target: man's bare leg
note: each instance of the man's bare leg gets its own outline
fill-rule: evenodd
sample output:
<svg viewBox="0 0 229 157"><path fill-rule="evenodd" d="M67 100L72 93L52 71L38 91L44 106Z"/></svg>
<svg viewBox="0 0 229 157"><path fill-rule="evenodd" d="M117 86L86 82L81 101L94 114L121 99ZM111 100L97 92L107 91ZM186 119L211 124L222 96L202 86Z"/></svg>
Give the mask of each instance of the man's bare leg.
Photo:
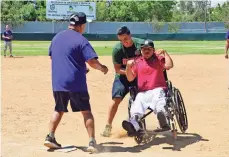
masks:
<svg viewBox="0 0 229 157"><path fill-rule="evenodd" d="M120 103L121 103L122 99L120 98L114 98L112 104L109 108L108 115L108 119L107 123L108 125L112 125L113 120L116 114Z"/></svg>
<svg viewBox="0 0 229 157"><path fill-rule="evenodd" d="M92 111L81 111L82 114L84 118L84 123L88 133L89 139L89 146L87 150L89 152L94 153L98 152L97 148L96 147L95 132L94 118L92 113L90 112Z"/></svg>
<svg viewBox="0 0 229 157"><path fill-rule="evenodd" d="M4 57L6 57L7 45L6 41L5 43L4 41Z"/></svg>
<svg viewBox="0 0 229 157"><path fill-rule="evenodd" d="M13 57L12 52L12 43L11 42L7 43L9 44L10 56L11 57Z"/></svg>
<svg viewBox="0 0 229 157"><path fill-rule="evenodd" d="M50 148L60 148L61 146L55 139L55 132L64 113L65 112L59 112L55 111L52 116L49 124L49 133L46 138L44 145Z"/></svg>
<svg viewBox="0 0 229 157"><path fill-rule="evenodd" d="M114 118L116 114L120 103L121 103L122 99L123 98L114 98L112 103L110 107L109 106L108 117L107 124L103 133L102 132L102 136L107 137L109 137L111 135L112 123Z"/></svg>
<svg viewBox="0 0 229 157"><path fill-rule="evenodd" d="M49 124L49 133L52 134L53 133L54 134L58 126L60 121L61 121L62 115L63 117L64 112L57 112L55 111L52 116Z"/></svg>
<svg viewBox="0 0 229 157"><path fill-rule="evenodd" d="M82 114L84 119L84 123L88 133L89 138L95 138L95 133L94 122L94 118L91 112L92 111L81 111Z"/></svg>

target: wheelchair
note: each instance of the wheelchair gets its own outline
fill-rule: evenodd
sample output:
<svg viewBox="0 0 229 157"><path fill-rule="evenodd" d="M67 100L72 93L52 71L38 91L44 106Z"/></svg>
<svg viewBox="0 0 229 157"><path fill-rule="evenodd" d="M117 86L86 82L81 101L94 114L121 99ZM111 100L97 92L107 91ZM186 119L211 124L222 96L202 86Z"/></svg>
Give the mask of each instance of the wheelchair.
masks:
<svg viewBox="0 0 229 157"><path fill-rule="evenodd" d="M172 86L172 82L168 79L166 70L164 70L164 75L166 82L167 86L166 95L166 107L168 114L168 118L172 134L174 139L176 140L177 138L177 122L179 127L179 128L182 133L185 133L188 128L188 122L187 115L183 99L181 93L177 88ZM150 108L148 108L149 111L141 118L138 121L141 127L141 131L134 134L127 134L131 137L134 137L134 139L137 144L146 143L147 141L146 135L147 135L146 125L145 118L153 112L155 112ZM128 111L129 117L130 119L130 111L131 105L134 101L137 94L137 88L136 86L132 86L129 88L130 92L130 97L128 107Z"/></svg>

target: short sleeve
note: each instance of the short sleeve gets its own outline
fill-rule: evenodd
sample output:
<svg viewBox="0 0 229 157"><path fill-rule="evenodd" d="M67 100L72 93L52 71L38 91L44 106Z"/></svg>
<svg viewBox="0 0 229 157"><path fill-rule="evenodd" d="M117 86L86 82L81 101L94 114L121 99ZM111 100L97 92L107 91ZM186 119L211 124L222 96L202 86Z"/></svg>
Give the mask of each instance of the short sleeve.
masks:
<svg viewBox="0 0 229 157"><path fill-rule="evenodd" d="M5 35L3 36L6 36L6 32L2 33Z"/></svg>
<svg viewBox="0 0 229 157"><path fill-rule="evenodd" d="M82 51L83 57L85 61L87 61L94 58L97 59L98 59L98 56L94 50L89 42L87 42L87 44L83 46Z"/></svg>
<svg viewBox="0 0 229 157"><path fill-rule="evenodd" d="M225 38L228 39L229 39L229 30L226 34Z"/></svg>
<svg viewBox="0 0 229 157"><path fill-rule="evenodd" d="M139 51L141 47L141 45L145 44L144 43L144 40L142 39L138 39L137 42L136 47Z"/></svg>
<svg viewBox="0 0 229 157"><path fill-rule="evenodd" d="M112 55L112 59L114 64L122 64L122 56L120 54L120 50L116 48L113 48Z"/></svg>

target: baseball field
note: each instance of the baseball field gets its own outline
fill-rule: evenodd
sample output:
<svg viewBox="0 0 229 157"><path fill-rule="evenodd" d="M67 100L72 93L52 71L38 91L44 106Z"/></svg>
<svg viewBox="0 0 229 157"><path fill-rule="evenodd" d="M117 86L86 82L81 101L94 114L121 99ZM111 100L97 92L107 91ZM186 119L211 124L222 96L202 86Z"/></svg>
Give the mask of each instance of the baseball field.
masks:
<svg viewBox="0 0 229 157"><path fill-rule="evenodd" d="M2 136L2 157L67 157L102 156L127 157L131 156L148 157L229 157L229 151L229 72L228 60L223 57L225 41L155 41L156 48L165 48L174 60L174 68L167 73L174 86L180 89L185 103L188 117L189 127L186 134L179 134L177 140L173 139L170 133L166 133L155 137L151 142L143 145L137 145L133 138L128 137L121 127L121 122L127 118L127 113L128 95L121 103L113 124L112 136L108 138L100 136L105 126L107 117L108 107L111 103L111 89L114 76L114 72L111 55L112 48L116 42L112 41L95 41L91 42L99 56L99 60L109 67L109 72L105 75L98 71L91 69L87 76L88 87L91 99L90 100L95 119L96 137L100 150L100 154L88 154L85 150L88 144L88 136L80 113L72 113L69 107L69 113L65 114L57 130L56 135L57 141L64 146L72 146L78 149L67 153L56 151L49 151L42 145L48 132L48 126L50 118L54 108L54 100L52 95L50 58L47 55L50 42L38 41L13 41L13 50L14 58L1 58L2 98L1 114L2 120L1 134ZM145 119L149 130L154 130L157 126L156 116L152 114ZM0 49L3 50L3 44Z"/></svg>

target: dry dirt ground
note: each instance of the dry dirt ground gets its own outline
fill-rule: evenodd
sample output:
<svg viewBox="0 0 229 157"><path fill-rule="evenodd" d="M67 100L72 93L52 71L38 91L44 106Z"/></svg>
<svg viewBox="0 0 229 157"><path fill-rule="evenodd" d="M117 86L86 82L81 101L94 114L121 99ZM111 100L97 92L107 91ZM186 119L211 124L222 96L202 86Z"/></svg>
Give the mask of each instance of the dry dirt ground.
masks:
<svg viewBox="0 0 229 157"><path fill-rule="evenodd" d="M44 157L107 156L131 156L180 157L188 156L193 157L229 157L229 92L228 88L229 78L229 69L228 63L221 54L212 56L204 55L183 55L179 56L173 55L175 65L174 69L168 72L169 78L173 83L173 85L180 89L184 99L189 121L189 127L186 135L179 135L178 140L174 141L170 134L161 135L156 137L153 141L145 145L137 146L133 138L127 137L121 126L121 121L127 118L127 96L120 106L113 125L112 137L108 138L101 137L100 134L103 130L106 122L108 107L111 102L111 88L114 76L114 72L111 60L111 57L100 57L100 61L108 66L110 70L108 74L104 75L100 72L92 69L88 75L88 83L91 100L92 108L95 119L97 143L100 144L101 152L98 154L91 154L84 152L84 148L88 145L88 138L81 114L69 112L63 118L56 133L57 141L64 145L73 145L78 147L78 149L69 153L59 152L48 152L43 145L44 139L48 132L48 123L54 107L54 101L52 94L50 71L50 59L46 57L3 58L2 59L2 146L2 157ZM149 129L153 129L157 127L156 118L152 113L147 119L147 125Z"/></svg>

